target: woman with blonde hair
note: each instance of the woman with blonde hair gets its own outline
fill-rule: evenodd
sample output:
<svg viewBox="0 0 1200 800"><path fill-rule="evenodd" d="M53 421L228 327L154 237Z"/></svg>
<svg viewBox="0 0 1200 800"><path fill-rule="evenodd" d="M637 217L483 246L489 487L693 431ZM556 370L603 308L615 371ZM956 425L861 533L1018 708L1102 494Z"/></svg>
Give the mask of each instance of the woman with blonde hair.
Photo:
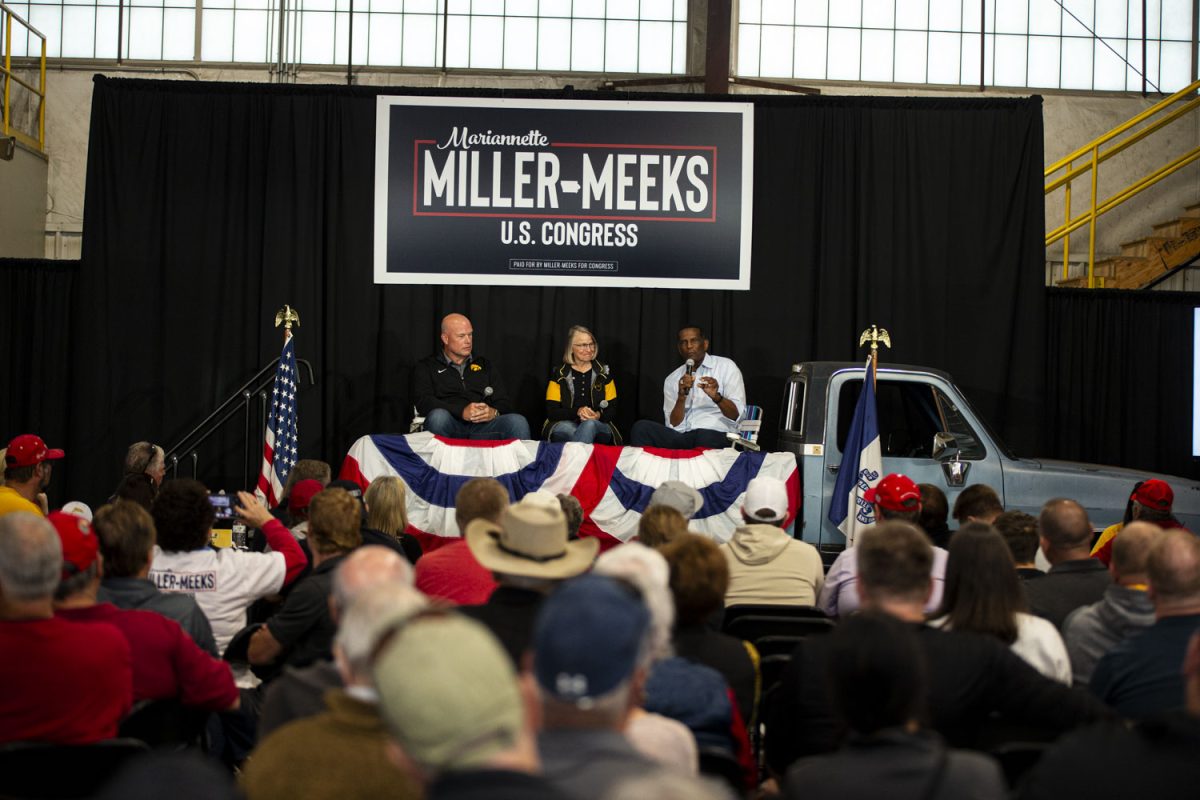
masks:
<svg viewBox="0 0 1200 800"><path fill-rule="evenodd" d="M621 445L621 438L614 424L617 396L615 383L609 366L598 360L598 343L590 330L581 325L574 325L568 330L562 364L551 372L545 397L547 417L541 435L550 442L594 442Z"/></svg>
<svg viewBox="0 0 1200 800"><path fill-rule="evenodd" d="M422 550L415 537L405 532L408 524L406 509L407 493L403 480L394 476L381 476L372 481L365 492L364 501L367 512L367 526L371 531L364 531L363 544L379 544L399 550L413 565L420 558ZM372 537L369 532L377 532L384 537Z"/></svg>

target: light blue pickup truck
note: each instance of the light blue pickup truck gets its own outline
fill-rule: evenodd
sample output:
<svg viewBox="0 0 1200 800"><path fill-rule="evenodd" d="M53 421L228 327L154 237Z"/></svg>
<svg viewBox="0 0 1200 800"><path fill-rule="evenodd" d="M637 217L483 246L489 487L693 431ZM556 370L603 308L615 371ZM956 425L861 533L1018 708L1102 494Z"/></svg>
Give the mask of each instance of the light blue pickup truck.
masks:
<svg viewBox="0 0 1200 800"><path fill-rule="evenodd" d="M948 373L933 369L887 363L877 370L877 405L884 473L901 472L919 483L934 483L946 493L951 508L963 487L980 482L996 488L1007 510L1023 510L1036 516L1046 499L1070 496L1085 507L1097 531L1121 520L1134 483L1154 476L1167 481L1175 491L1174 515L1191 530L1200 530L1200 484L1186 478L1060 460L1017 458L972 409ZM819 548L827 560L845 547L844 536L827 518L844 444L865 374L861 363L810 362L794 365L786 385L777 447L797 455L802 482L802 517L795 534Z"/></svg>

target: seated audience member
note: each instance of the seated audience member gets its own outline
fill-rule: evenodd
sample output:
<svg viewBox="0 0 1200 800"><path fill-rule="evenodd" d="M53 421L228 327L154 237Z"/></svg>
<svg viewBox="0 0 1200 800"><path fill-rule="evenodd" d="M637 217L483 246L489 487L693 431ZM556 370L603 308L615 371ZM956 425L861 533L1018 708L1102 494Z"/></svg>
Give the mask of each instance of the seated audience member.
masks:
<svg viewBox="0 0 1200 800"><path fill-rule="evenodd" d="M517 668L530 644L537 615L544 598L564 580L589 570L599 548L599 539L591 538L568 542L567 524L558 499L549 493L533 492L504 510L499 525L481 517L469 523L465 532L466 542L477 562L490 571L498 585L485 604L459 607L462 613L484 624L499 640Z"/></svg>
<svg viewBox="0 0 1200 800"><path fill-rule="evenodd" d="M367 525L370 531L387 537L385 541L398 546L410 563L415 564L422 554L421 548L415 537L405 532L408 525L406 509L407 494L403 480L394 476L382 476L372 481L365 492L364 501L368 516ZM384 544L384 542L368 542L364 534L364 544Z"/></svg>
<svg viewBox="0 0 1200 800"><path fill-rule="evenodd" d="M119 723L131 707L133 680L129 645L119 631L111 626L75 623L53 615L54 594L64 574L64 559L55 528L39 514L12 512L0 517L0 654L0 742L33 741L66 744L85 744L117 736Z"/></svg>
<svg viewBox="0 0 1200 800"><path fill-rule="evenodd" d="M1063 635L1071 662L1075 684L1088 685L1098 661L1122 640L1153 624L1155 620L1154 605L1148 592L1147 562L1149 554L1161 531L1153 524L1137 521L1126 526L1113 544L1109 569L1112 581L1099 601L1071 612L1064 622Z"/></svg>
<svg viewBox="0 0 1200 800"><path fill-rule="evenodd" d="M894 473L885 476L878 485L864 492L864 499L873 505L877 524L886 521L908 522L915 525L921 514L920 492L916 484L904 475ZM859 608L857 547L848 547L840 554L831 566L818 596L816 605L831 617L845 617ZM933 589L926 607L926 613L933 613L940 604L948 552L940 547L933 547L933 563L932 567Z"/></svg>
<svg viewBox="0 0 1200 800"><path fill-rule="evenodd" d="M652 628L646 603L614 579L587 574L566 583L544 602L535 633L532 667L542 710L542 728L538 740L545 777L560 790L574 798L600 797L618 781L663 769L657 763L640 754L622 734L645 683L652 645Z"/></svg>
<svg viewBox="0 0 1200 800"><path fill-rule="evenodd" d="M82 518L54 511L47 518L57 532L63 555L63 577L55 593L55 612L57 616L77 623L110 625L120 631L129 644L133 670L133 701L176 699L183 705L208 711L220 711L237 707L240 698L229 665L200 649L174 621L148 611L126 610L96 600L104 567L98 540L89 523Z"/></svg>
<svg viewBox="0 0 1200 800"><path fill-rule="evenodd" d="M389 753L424 790L426 800L447 800L462 798L520 798L524 800L560 800L567 797L541 776L534 722L527 710L524 680L520 686L511 662L494 638L481 624L456 614L426 612L391 632L383 630L372 670L383 716L391 734Z"/></svg>
<svg viewBox="0 0 1200 800"><path fill-rule="evenodd" d="M121 609L151 611L176 621L198 646L210 655L219 656L210 623L191 593L162 593L148 577L156 541L156 530L150 513L138 503L126 500L118 500L114 503L101 507L95 514L93 529L99 540L100 550L104 560L104 572L97 597L98 602L109 603Z"/></svg>
<svg viewBox="0 0 1200 800"><path fill-rule="evenodd" d="M306 540L309 526L309 508L312 498L324 490L325 486L316 479L303 479L294 485L288 495L288 519L292 523L288 528L298 540Z"/></svg>
<svg viewBox="0 0 1200 800"><path fill-rule="evenodd" d="M580 538L580 530L585 516L580 501L572 495L565 493L560 493L556 495L567 523L568 541L574 541Z"/></svg>
<svg viewBox="0 0 1200 800"><path fill-rule="evenodd" d="M90 507L82 501L74 500L64 504L60 511L80 517L90 522L94 522L94 515Z"/></svg>
<svg viewBox="0 0 1200 800"><path fill-rule="evenodd" d="M1024 584L1031 612L1049 620L1060 629L1067 616L1077 608L1099 601L1111 582L1108 572L1100 561L1089 557L1092 527L1085 510L1075 501L1061 498L1047 501L1039 516L1039 540L1041 549L1051 567L1044 577Z"/></svg>
<svg viewBox="0 0 1200 800"><path fill-rule="evenodd" d="M1092 676L1090 687L1094 694L1126 717L1144 718L1153 714L1180 710L1184 704L1184 685L1179 667L1183 662L1190 637L1200 626L1200 539L1183 529L1161 532L1150 552L1147 565L1150 597L1154 605L1156 620L1154 624L1122 641L1101 658Z"/></svg>
<svg viewBox="0 0 1200 800"><path fill-rule="evenodd" d="M631 798L654 798L654 800L732 800L728 785L713 777L699 775L695 776L672 772L663 772L655 775L631 778L617 783L599 800L627 800Z"/></svg>
<svg viewBox="0 0 1200 800"><path fill-rule="evenodd" d="M296 584L278 611L251 636L248 649L248 659L251 664L262 665L283 661L292 666L304 667L318 660L328 660L331 656L332 639L336 629L328 603L334 572L349 552L361 544L359 502L342 489L329 488L316 495L310 502L308 535L306 540L312 553L312 573Z"/></svg>
<svg viewBox="0 0 1200 800"><path fill-rule="evenodd" d="M660 548L678 537L688 533L687 520L678 510L670 506L662 505L651 505L643 512L639 521L638 530L636 541L648 547L655 548Z"/></svg>
<svg viewBox="0 0 1200 800"><path fill-rule="evenodd" d="M910 523L885 522L867 530L859 541L859 588L863 609L886 613L913 626L929 672L929 725L955 747L977 747L993 713L1000 712L1007 721L1041 734L1055 735L1079 725L1110 716L1105 707L1087 695L1044 677L992 637L966 632L941 630L922 624L932 585L933 549L925 535ZM797 647L765 711L767 764L779 775L798 757L836 750L844 733L830 705L828 637L809 637Z"/></svg>
<svg viewBox="0 0 1200 800"><path fill-rule="evenodd" d="M4 462L4 481L0 488L0 516L16 512L26 512L44 516L48 509L45 491L49 484L52 474L53 462L64 458L64 450L48 448L41 438L33 434L23 434L10 441L5 451Z"/></svg>
<svg viewBox="0 0 1200 800"><path fill-rule="evenodd" d="M130 500L149 510L165 475L165 454L161 448L148 441L139 441L130 446L124 458L122 476L117 488L110 500L123 499Z"/></svg>
<svg viewBox="0 0 1200 800"><path fill-rule="evenodd" d="M332 660L319 660L303 668L287 666L279 677L270 683L263 700L258 723L258 735L260 739L290 721L318 714L325 710L324 695L329 690L343 687L342 677ZM362 595L378 586L397 586L412 587L413 575L411 565L393 550L369 545L358 548L348 555L334 572L329 603L332 620L339 624L344 612Z"/></svg>
<svg viewBox="0 0 1200 800"><path fill-rule="evenodd" d="M1127 502L1126 512L1123 521L1112 525L1105 529L1092 547L1091 556L1098 559L1107 566L1110 562L1111 552L1115 539L1125 526L1134 521L1142 521L1153 525L1164 531L1177 528L1186 529L1172 514L1174 494L1169 484L1159 479L1149 479L1136 484Z"/></svg>
<svg viewBox="0 0 1200 800"><path fill-rule="evenodd" d="M997 516L993 524L1004 540L1012 555L1018 577L1022 582L1043 577L1044 573L1036 566L1036 556L1039 545L1038 521L1035 517L1020 511L1007 511Z"/></svg>
<svg viewBox="0 0 1200 800"><path fill-rule="evenodd" d="M947 522L949 511L947 498L940 488L932 484L922 483L917 485L920 493L921 511L917 521L918 526L924 530L936 547L947 548L951 535Z"/></svg>
<svg viewBox="0 0 1200 800"><path fill-rule="evenodd" d="M296 484L304 480L313 479L318 481L323 490L332 480L332 470L329 464L323 461L312 459L300 459L292 467L288 474L278 506L271 509L271 513L282 521L289 527L294 526L298 521L291 518L289 514L291 494Z"/></svg>
<svg viewBox="0 0 1200 800"><path fill-rule="evenodd" d="M728 563L729 577L725 605L749 604L814 605L825 580L823 563L815 547L805 542L795 539L781 527L788 514L787 490L783 481L773 477L759 476L749 481L741 513L744 524L735 530L731 539L720 548Z"/></svg>
<svg viewBox="0 0 1200 800"><path fill-rule="evenodd" d="M912 627L883 613L866 611L845 621L831 634L828 653L833 704L844 727L850 732L846 744L834 754L802 759L787 772L784 795L790 800L853 799L873 800L883 793L889 796L953 800L965 797L1007 799L1007 787L998 763L983 754L948 748L936 734L921 729L929 686L923 656Z"/></svg>
<svg viewBox="0 0 1200 800"><path fill-rule="evenodd" d="M680 512L689 521L702 507L704 502L703 497L697 489L681 481L675 480L669 480L660 485L652 494L646 509L656 506L670 506Z"/></svg>
<svg viewBox="0 0 1200 800"><path fill-rule="evenodd" d="M379 709L379 700L370 673L370 660L379 628L400 622L425 607L425 598L413 588L397 582L373 587L360 595L343 614L334 645L334 655L343 688L330 689L324 696L325 711L284 725L259 742L241 774L241 784L249 800L292 800L301 796L309 800L343 800L385 798L418 798L418 788L389 759L386 752L387 735Z"/></svg>
<svg viewBox="0 0 1200 800"><path fill-rule="evenodd" d="M458 538L430 552L424 554L416 566L416 587L429 597L446 600L456 605L477 605L485 603L497 586L490 572L478 563L468 547L465 538ZM504 510L509 506L510 498L504 486L493 478L472 478L460 487L455 500L455 520L461 536L472 520L485 519L498 525Z"/></svg>
<svg viewBox="0 0 1200 800"><path fill-rule="evenodd" d="M1200 749L1200 631L1192 635L1181 671L1185 689L1185 712L1157 716L1130 727L1123 723L1111 723L1093 726L1065 737L1043 756L1023 782L1019 796L1023 800L1060 800L1071 796L1093 800L1126 800L1137 796L1159 800L1192 800L1200 783L1200 760L1196 756Z"/></svg>
<svg viewBox="0 0 1200 800"><path fill-rule="evenodd" d="M259 553L228 548L218 550L209 546L215 513L205 487L193 479L177 479L165 483L156 498L152 511L158 536L149 576L161 591L194 594L197 602L209 619L219 652L223 653L233 636L245 626L247 607L259 598L275 594L298 577L308 564L300 548L289 531L248 493L239 491L237 513L248 526L261 528L273 552ZM234 672L240 686L251 688L258 682L243 668Z"/></svg>
<svg viewBox="0 0 1200 800"><path fill-rule="evenodd" d="M663 548L661 552L670 569L669 585L675 606L676 618L672 641L676 654L684 658L710 667L720 672L734 692L741 717L749 727L755 719L759 685L758 653L751 644L711 629L705 622L723 607L729 582L729 563L716 544L703 536L686 534Z"/></svg>
<svg viewBox="0 0 1200 800"><path fill-rule="evenodd" d="M962 490L956 499L953 507L952 516L960 527L972 522L979 522L991 525L1004 510L1003 506L997 493L992 487L984 484L973 484Z"/></svg>
<svg viewBox="0 0 1200 800"><path fill-rule="evenodd" d="M650 612L651 637L649 663L651 668L659 662L673 657L670 638L673 609L667 588L669 569L661 554L636 542L608 550L598 558L591 573L622 581L637 589ZM625 736L640 753L677 772L688 774L698 774L699 758L696 740L689 728L676 719L635 707L631 712L624 730Z"/></svg>
<svg viewBox="0 0 1200 800"><path fill-rule="evenodd" d="M951 542L942 603L931 624L951 630L975 632L996 638L1045 676L1070 685L1072 674L1066 647L1057 629L1049 621L1024 612L1025 601L1009 550L1000 536L988 523L968 522L956 532Z"/></svg>

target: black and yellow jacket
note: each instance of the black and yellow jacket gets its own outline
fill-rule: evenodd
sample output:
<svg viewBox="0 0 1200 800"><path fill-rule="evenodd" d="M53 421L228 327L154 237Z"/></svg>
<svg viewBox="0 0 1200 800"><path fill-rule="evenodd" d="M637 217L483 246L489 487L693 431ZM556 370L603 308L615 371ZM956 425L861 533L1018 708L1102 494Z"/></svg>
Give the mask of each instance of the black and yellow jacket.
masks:
<svg viewBox="0 0 1200 800"><path fill-rule="evenodd" d="M547 418L542 430L542 438L548 437L550 428L558 421L577 421L577 415L572 405L574 394L574 381L580 376L570 365L564 363L551 373L546 392L546 410ZM598 361L594 361L590 375L592 380L589 406L600 413L600 421L606 423L612 433L614 444L621 445L622 439L613 421L616 415L617 391L611 371L608 366Z"/></svg>

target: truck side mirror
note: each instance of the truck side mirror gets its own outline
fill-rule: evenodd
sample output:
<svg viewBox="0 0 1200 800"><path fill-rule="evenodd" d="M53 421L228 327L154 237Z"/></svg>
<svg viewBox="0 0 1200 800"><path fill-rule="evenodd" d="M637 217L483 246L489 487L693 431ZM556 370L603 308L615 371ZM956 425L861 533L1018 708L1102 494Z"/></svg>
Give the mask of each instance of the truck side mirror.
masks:
<svg viewBox="0 0 1200 800"><path fill-rule="evenodd" d="M932 457L940 462L945 462L957 459L960 453L960 449L954 436L952 433L942 431L934 434L932 450Z"/></svg>

